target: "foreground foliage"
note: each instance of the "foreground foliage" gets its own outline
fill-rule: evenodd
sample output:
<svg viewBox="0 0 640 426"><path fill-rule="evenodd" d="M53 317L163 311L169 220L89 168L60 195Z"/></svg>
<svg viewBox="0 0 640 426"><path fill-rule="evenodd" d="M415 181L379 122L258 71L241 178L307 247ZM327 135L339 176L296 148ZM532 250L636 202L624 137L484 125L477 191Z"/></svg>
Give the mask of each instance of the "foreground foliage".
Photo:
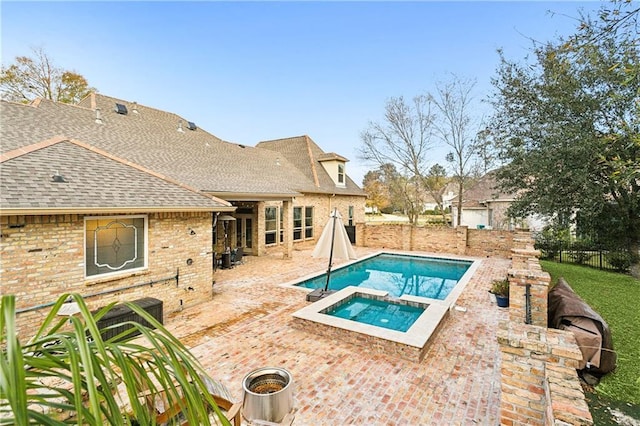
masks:
<svg viewBox="0 0 640 426"><path fill-rule="evenodd" d="M201 378L204 371L192 354L173 336L149 314L133 303L127 305L156 328L152 330L134 322L126 322L134 327L108 340L103 340L97 322L113 305L108 305L93 316L80 295L61 295L40 328L28 342L20 340L16 334L15 295L3 296L0 309L0 346L3 350L0 359L0 424L65 424L61 421L71 413L71 423L95 425L155 424L155 415L137 398L140 393L148 388L152 393L165 392L170 404L184 399L181 406L191 424L209 424L207 405L213 407L222 424L229 424L216 406ZM56 316L69 296L79 305L80 314L70 317ZM131 403L131 413L121 413L122 400L115 389L121 383ZM143 335L135 340L126 338L136 329ZM123 323L110 326L103 330L120 327Z"/></svg>
<svg viewBox="0 0 640 426"><path fill-rule="evenodd" d="M611 328L614 346L618 356L618 365L615 371L605 376L596 388L598 392L606 395L611 399L640 405L640 343L640 308L640 281L627 275L602 271L572 264L563 264L547 261L541 261L543 269L551 275L553 284L562 275L576 293L601 315Z"/></svg>

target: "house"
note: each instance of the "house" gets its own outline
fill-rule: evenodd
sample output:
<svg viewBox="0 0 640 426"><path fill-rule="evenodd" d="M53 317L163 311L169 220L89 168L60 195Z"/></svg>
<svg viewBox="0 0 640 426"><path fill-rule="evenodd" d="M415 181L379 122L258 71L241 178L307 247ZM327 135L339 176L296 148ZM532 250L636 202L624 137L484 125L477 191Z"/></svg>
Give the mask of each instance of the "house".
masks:
<svg viewBox="0 0 640 426"><path fill-rule="evenodd" d="M352 225L364 221L364 192L347 177L344 157L322 151L308 136L265 142L256 147L223 141L176 114L94 93L75 106L39 99L28 105L0 101L0 208L0 270L3 293L16 294L20 326L24 329L37 325L46 313L45 307L66 291L83 294L92 309L112 301L133 300L150 296L162 300L164 315L211 298L216 253L241 245L247 254L262 255L276 250L289 257L295 244L312 244L320 234L332 208L337 207Z"/></svg>
<svg viewBox="0 0 640 426"><path fill-rule="evenodd" d="M526 227L533 231L541 230L545 224L544 220L536 216L532 216L519 220L515 220L507 216L507 210L515 198L515 194L501 192L498 188L495 170L481 177L473 186L463 193L462 210L460 224L467 227L482 229L512 230L517 226ZM458 206L454 199L452 206L453 227L458 226L457 219Z"/></svg>

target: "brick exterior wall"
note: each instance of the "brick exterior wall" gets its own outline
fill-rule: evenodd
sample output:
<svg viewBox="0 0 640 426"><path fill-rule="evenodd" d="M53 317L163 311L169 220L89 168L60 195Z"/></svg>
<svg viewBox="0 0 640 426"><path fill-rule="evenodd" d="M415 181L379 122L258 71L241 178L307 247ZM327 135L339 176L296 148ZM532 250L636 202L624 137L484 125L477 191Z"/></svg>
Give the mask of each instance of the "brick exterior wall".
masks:
<svg viewBox="0 0 640 426"><path fill-rule="evenodd" d="M145 285L130 289L94 297L85 297L90 309L98 308L114 301L130 301L144 297L152 297L162 300L164 315L210 299L212 291L211 213L157 213L148 215L148 269L105 279L84 279L84 215L29 216L0 216L0 273L2 281L2 294L16 294L16 306L18 310L54 302L61 294L73 292L86 296L172 277L179 271L178 287L173 279L151 285ZM50 309L44 308L18 314L19 335L24 336L41 324Z"/></svg>
<svg viewBox="0 0 640 426"><path fill-rule="evenodd" d="M446 253L482 257L497 257L510 258L511 250L514 232L510 231L486 230L469 229L464 226L454 228L439 226L413 226L409 224L387 224L363 223L358 225L357 233L358 237L357 245L366 247L394 249L412 251L424 251L438 253Z"/></svg>
<svg viewBox="0 0 640 426"><path fill-rule="evenodd" d="M265 245L264 224L265 207L273 207L284 208L287 202L278 201L260 202L257 207L258 221L258 226L255 226L254 240L257 244L258 255L281 253L286 257L290 257L288 250L313 247L321 234L331 212L337 208L343 219L344 224L348 226L349 214L349 206L353 206L353 224L364 223L365 219L364 205L366 197L356 196L335 196L323 194L306 194L301 197L296 197L291 206L296 207L313 207L313 237L295 241L289 246L286 240L275 244ZM292 221L290 227L287 227L287 217L284 217L285 229L290 229L285 236L292 237ZM291 222L294 215L291 210ZM356 242L359 237L356 233Z"/></svg>
<svg viewBox="0 0 640 426"><path fill-rule="evenodd" d="M509 303L509 321L500 322L498 337L501 353L501 390L500 425L592 425L593 423L576 371L583 357L572 333L561 330L547 329L547 296L550 276L541 269L538 260L539 252L533 249L533 243L528 232L516 232L513 239L512 266L508 273L510 286ZM530 295L530 316L526 313L525 293L528 284Z"/></svg>

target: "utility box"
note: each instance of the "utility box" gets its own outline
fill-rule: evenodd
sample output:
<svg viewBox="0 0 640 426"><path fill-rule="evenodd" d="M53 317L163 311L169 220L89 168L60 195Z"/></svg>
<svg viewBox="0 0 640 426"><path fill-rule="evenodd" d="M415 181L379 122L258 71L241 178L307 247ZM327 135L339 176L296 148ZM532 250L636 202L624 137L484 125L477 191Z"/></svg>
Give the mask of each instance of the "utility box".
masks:
<svg viewBox="0 0 640 426"><path fill-rule="evenodd" d="M134 327L130 324L124 324L118 327L102 331L104 328L127 321L137 322L149 328L156 328L127 306L123 304L119 304L112 307L96 324L101 331L102 339L106 340ZM140 307L160 323L163 324L163 301L154 298L148 297L131 302ZM127 336L127 338L141 334L137 331Z"/></svg>

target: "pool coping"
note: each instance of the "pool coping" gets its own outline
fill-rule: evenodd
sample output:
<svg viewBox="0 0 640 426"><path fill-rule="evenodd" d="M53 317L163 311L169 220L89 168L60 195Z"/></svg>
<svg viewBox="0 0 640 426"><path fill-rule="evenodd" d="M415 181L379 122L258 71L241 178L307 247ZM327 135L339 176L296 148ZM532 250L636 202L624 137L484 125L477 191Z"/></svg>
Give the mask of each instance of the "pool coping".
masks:
<svg viewBox="0 0 640 426"><path fill-rule="evenodd" d="M386 291L371 289L365 287L349 286L344 288L304 307L293 313L294 323L312 330L320 330L313 325L330 329L326 334L356 343L360 342L370 348L384 352L392 352L414 361L421 361L428 347L427 344L450 311L455 308L458 299L481 264L483 259L454 256L436 256L428 254L417 254L413 252L402 252L383 250L353 261L340 265L340 268L347 267L352 264L384 253L444 259L463 260L472 262L468 269L445 299L441 300L411 295L404 295L393 299L405 301L421 305L427 305L426 309L406 332L397 331L324 314L322 312L339 302L357 293L381 297L386 297L390 294ZM297 283L322 275L324 273L316 273L282 285L296 288L308 293L314 290L307 288L296 286ZM379 339L380 344L373 343L371 339Z"/></svg>
<svg viewBox="0 0 640 426"><path fill-rule="evenodd" d="M412 296L408 297L400 297L399 300L410 301L426 307L424 312L418 317L414 323L406 332L402 332L328 315L322 312L341 301L355 294L368 294L373 296L384 297L388 296L388 292L353 286L349 286L332 294L293 313L293 317L362 334L417 348L423 348L430 336L435 330L449 308L440 301Z"/></svg>

